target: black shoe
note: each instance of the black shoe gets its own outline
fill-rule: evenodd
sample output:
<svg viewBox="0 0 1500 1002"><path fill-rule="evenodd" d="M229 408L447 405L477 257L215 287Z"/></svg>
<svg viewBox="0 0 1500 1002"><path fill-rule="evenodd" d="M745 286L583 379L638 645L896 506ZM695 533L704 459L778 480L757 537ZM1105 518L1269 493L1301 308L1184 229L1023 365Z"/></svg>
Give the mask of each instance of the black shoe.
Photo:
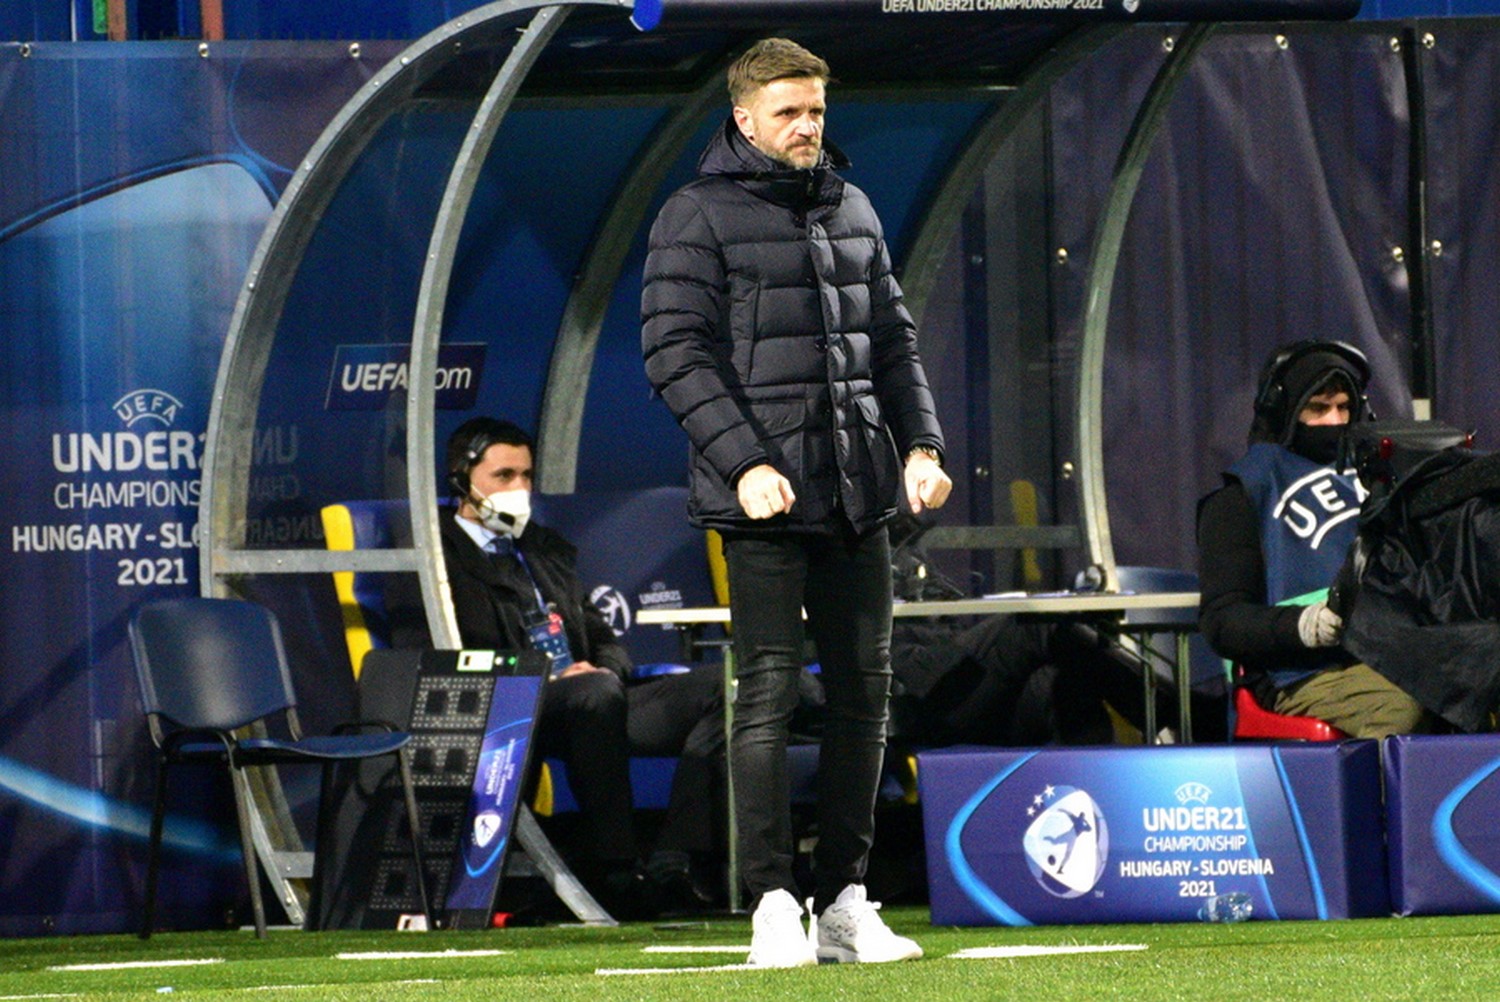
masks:
<svg viewBox="0 0 1500 1002"><path fill-rule="evenodd" d="M695 915L714 910L717 904L715 896L699 879L691 859L686 853L660 852L653 855L646 868L646 876L654 889L663 916Z"/></svg>
<svg viewBox="0 0 1500 1002"><path fill-rule="evenodd" d="M584 881L586 887L602 907L619 921L649 921L658 917L661 910L656 888L639 869L621 867L606 870Z"/></svg>

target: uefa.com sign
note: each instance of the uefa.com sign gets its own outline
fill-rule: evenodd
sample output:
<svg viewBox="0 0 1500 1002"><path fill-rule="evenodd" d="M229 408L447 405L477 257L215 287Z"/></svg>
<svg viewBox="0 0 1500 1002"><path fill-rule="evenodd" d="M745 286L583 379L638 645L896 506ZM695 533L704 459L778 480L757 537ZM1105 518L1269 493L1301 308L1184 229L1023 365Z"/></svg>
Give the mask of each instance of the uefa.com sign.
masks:
<svg viewBox="0 0 1500 1002"><path fill-rule="evenodd" d="M403 344L336 345L325 404L326 410L374 410L386 408L392 394L404 395L408 387L409 345ZM435 382L435 408L442 410L468 410L475 405L487 347L482 343L440 344Z"/></svg>

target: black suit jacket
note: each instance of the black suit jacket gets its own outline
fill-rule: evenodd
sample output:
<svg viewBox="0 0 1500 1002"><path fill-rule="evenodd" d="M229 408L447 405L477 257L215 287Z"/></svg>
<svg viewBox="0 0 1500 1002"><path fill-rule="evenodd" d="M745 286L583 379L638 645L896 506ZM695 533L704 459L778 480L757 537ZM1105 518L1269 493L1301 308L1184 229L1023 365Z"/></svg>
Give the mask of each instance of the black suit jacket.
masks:
<svg viewBox="0 0 1500 1002"><path fill-rule="evenodd" d="M562 616L574 660L585 660L627 678L633 664L603 616L587 598L576 571L576 548L558 533L533 521L528 525L517 545L525 562L514 556L496 557L483 551L457 522L455 510L443 509L439 514L443 549L460 636L465 647L501 650L527 649L532 645L524 622L537 606L536 590ZM400 647L431 646L419 595L405 596L391 612L393 645Z"/></svg>

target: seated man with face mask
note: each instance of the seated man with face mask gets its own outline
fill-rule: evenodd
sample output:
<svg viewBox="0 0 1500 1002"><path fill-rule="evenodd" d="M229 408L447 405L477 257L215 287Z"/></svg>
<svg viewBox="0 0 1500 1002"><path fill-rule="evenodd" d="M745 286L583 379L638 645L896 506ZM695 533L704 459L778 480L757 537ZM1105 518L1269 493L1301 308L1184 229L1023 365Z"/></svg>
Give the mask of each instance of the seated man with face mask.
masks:
<svg viewBox="0 0 1500 1002"><path fill-rule="evenodd" d="M575 569L576 549L564 537L529 518L534 449L530 436L510 422L479 416L460 425L447 442L446 470L456 506L439 513L442 544L459 631L465 647L497 650L538 648L553 657L553 673L543 693L534 736L538 755L562 759L580 808L580 824L569 856L575 872L608 910L624 917L647 917L656 903L679 908L707 903L689 868L691 861L715 856L714 813L723 781L722 673L712 666L627 685L633 662L600 612L587 599ZM679 756L666 816L647 866L638 866L640 850L634 829L628 760L631 755ZM426 642L408 631L397 646Z"/></svg>
<svg viewBox="0 0 1500 1002"><path fill-rule="evenodd" d="M1317 717L1357 738L1430 731L1433 720L1411 696L1339 646L1344 622L1328 605L1327 595L1355 538L1364 490L1342 458L1348 425L1369 418L1365 392L1371 370L1363 352L1341 341L1300 341L1272 354L1261 372L1247 454L1222 475L1226 484L1200 501L1197 520L1200 557L1200 628L1215 652L1242 665L1259 703L1279 713Z"/></svg>

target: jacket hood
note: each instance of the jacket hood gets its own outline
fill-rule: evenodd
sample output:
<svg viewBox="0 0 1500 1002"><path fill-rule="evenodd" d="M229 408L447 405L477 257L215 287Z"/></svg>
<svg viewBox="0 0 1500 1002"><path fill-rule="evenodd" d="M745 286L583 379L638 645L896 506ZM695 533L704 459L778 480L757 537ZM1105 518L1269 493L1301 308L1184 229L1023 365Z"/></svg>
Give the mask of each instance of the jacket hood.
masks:
<svg viewBox="0 0 1500 1002"><path fill-rule="evenodd" d="M1298 430L1300 414L1312 397L1341 380L1351 397L1350 426L1371 418L1366 401L1368 371L1359 368L1337 342L1325 349L1316 342L1300 342L1290 347L1300 352L1289 364L1283 366L1273 357L1263 369L1257 384L1255 414L1249 435L1249 443L1265 442L1291 447Z"/></svg>
<svg viewBox="0 0 1500 1002"><path fill-rule="evenodd" d="M809 198L816 203L836 203L842 192L843 182L835 172L851 166L848 157L835 145L825 138L819 162L811 168L793 168L778 162L757 148L743 136L731 115L721 129L716 132L698 161L699 175L718 176L746 183L759 195L779 204L792 205Z"/></svg>

